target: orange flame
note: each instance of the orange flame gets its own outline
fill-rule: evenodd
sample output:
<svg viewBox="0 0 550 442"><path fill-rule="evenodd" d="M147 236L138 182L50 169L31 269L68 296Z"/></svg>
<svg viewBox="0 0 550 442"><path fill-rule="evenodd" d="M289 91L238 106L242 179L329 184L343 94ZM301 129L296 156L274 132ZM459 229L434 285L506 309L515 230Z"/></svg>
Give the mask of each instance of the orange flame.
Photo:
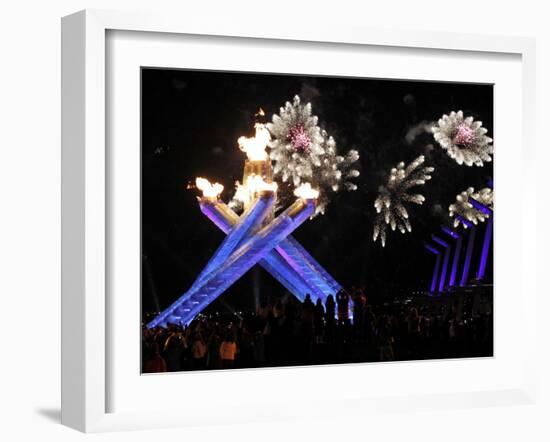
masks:
<svg viewBox="0 0 550 442"><path fill-rule="evenodd" d="M198 177L195 181L197 188L202 191L203 197L217 199L219 195L220 195L224 188L223 184L217 183L211 184L208 180L204 178Z"/></svg>
<svg viewBox="0 0 550 442"><path fill-rule="evenodd" d="M264 124L256 123L255 126L256 133L254 138L248 138L243 136L238 139L239 148L246 153L249 160L254 161L264 161L268 158L265 149L271 138L269 132Z"/></svg>
<svg viewBox="0 0 550 442"><path fill-rule="evenodd" d="M277 183L275 182L267 183L262 177L258 175L250 175L246 180L245 184L236 183L236 192L234 198L242 202L246 207L254 200L258 193L264 191L268 191L275 192L277 189Z"/></svg>

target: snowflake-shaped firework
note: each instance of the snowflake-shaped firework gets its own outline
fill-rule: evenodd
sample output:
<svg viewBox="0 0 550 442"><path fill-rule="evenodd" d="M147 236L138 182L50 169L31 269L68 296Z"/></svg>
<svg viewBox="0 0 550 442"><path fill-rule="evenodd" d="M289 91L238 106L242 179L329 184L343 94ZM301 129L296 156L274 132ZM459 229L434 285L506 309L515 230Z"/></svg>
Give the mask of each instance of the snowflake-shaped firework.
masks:
<svg viewBox="0 0 550 442"><path fill-rule="evenodd" d="M473 187L469 187L469 188L457 195L455 203L449 206L449 216L454 217L454 227L458 227L461 223L466 227L466 223L462 220L468 221L476 225L480 222L483 222L490 216L487 214L477 208L470 202L470 198L474 199L485 206L492 209L493 207L493 190L490 188L484 188L477 192L476 193Z"/></svg>
<svg viewBox="0 0 550 442"><path fill-rule="evenodd" d="M482 167L484 161L488 162L492 161L491 155L493 151L492 139L486 135L487 131L482 125L482 121L474 121L473 117L464 118L463 111L453 112L448 115L443 115L433 127L432 131L435 139L447 153L452 158L460 165L464 164L468 166L476 165Z"/></svg>
<svg viewBox="0 0 550 442"><path fill-rule="evenodd" d="M374 205L378 214L374 222L373 239L375 241L379 238L383 247L385 246L388 226L394 231L398 229L401 233L410 232L412 229L409 219L409 215L405 205L406 202L414 203L420 205L424 202L425 198L420 194L412 194L408 192L412 187L424 185L426 181L432 179L430 174L434 171L434 167L426 167L418 168L424 163L425 159L423 155L418 157L407 166L401 161L396 168L392 168L386 185L379 186L379 194L375 201Z"/></svg>
<svg viewBox="0 0 550 442"><path fill-rule="evenodd" d="M318 118L312 114L311 103L303 105L300 100L299 96L295 96L292 103L288 102L280 109L280 113L272 117L272 123L268 123L267 127L271 134L272 139L269 144L270 150L270 156L274 166L273 173L276 178L280 178L283 183L290 183L296 188L305 181L320 191L315 213L323 213L328 201L328 193L332 191L336 192L343 187L349 190L355 190L358 186L346 180L359 176L359 172L351 167L358 159L360 154L355 150L351 150L344 156L337 155L336 141L318 126Z"/></svg>

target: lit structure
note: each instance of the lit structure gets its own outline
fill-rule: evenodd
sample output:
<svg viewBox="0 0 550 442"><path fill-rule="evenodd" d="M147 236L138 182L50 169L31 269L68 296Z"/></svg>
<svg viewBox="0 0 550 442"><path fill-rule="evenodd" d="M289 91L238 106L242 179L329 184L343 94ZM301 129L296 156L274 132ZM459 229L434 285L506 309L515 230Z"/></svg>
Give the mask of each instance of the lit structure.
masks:
<svg viewBox="0 0 550 442"><path fill-rule="evenodd" d="M468 219L461 215L454 213L454 226L462 225L467 232L467 240L463 258L462 259L463 243L466 236L455 229L444 226L440 227L442 231L454 240L454 251L447 284L447 288L451 289L457 286L457 279L459 275L458 287L465 287L470 279L472 262L479 255L479 262L475 277L475 281L483 281L486 276L486 271L490 253L491 241L493 233L493 208L470 196L467 201L470 205L479 215ZM436 255L436 259L429 290L431 294L444 292L446 279L449 272L449 261L453 244L435 235L431 235L432 244L425 244L425 248ZM475 221L482 221L485 226L484 234L482 242L476 241L477 233L481 228L480 223ZM457 275L461 266L461 274Z"/></svg>
<svg viewBox="0 0 550 442"><path fill-rule="evenodd" d="M472 198L470 198L471 204L477 209L488 216L488 221L487 219L485 230L480 259L478 270L476 275L476 279L480 280L484 279L489 252L493 228L493 213L492 209Z"/></svg>
<svg viewBox="0 0 550 442"><path fill-rule="evenodd" d="M435 293L437 288L437 279L439 272L441 261L441 254L439 250L435 247L432 245L426 243L425 248L432 253L436 255L436 260L434 266L431 283L430 286L430 293Z"/></svg>
<svg viewBox="0 0 550 442"><path fill-rule="evenodd" d="M465 256L460 284L461 287L463 287L467 284L469 277L472 257L475 241L477 230L477 225L470 224L469 228L470 228L466 249Z"/></svg>
<svg viewBox="0 0 550 442"><path fill-rule="evenodd" d="M342 288L302 246L296 239L290 235L282 241L269 253L259 263L262 267L275 277L284 287L301 301L305 299L306 294L310 294L313 298L320 297L324 302L329 294L334 295ZM201 210L223 233L228 233L236 223L239 218L237 214L223 202L219 201L215 202L200 200Z"/></svg>
<svg viewBox="0 0 550 442"><path fill-rule="evenodd" d="M437 243L444 248L445 251L441 270L439 280L438 292L443 292L445 287L445 282L450 254L450 244L439 237L435 235L432 235L432 240Z"/></svg>
<svg viewBox="0 0 550 442"><path fill-rule="evenodd" d="M448 235L455 240L455 249L454 253L451 267L451 271L448 284L450 288L451 287L455 286L456 280L457 271L459 262L462 245L462 236L455 231L445 226L442 226L442 230Z"/></svg>
<svg viewBox="0 0 550 442"><path fill-rule="evenodd" d="M271 163L265 151L269 136L264 127L256 124L256 138L239 138L239 146L249 156L244 165L243 184L238 183L235 198L243 204L244 211L240 216L218 198L224 187L198 177L197 186L204 193L198 200L201 211L221 230L226 233L226 237L190 288L186 292L148 324L149 329L157 326L166 327L169 323L188 325L195 317L253 266L259 264L278 280L286 289L302 302L309 293L313 299L320 298L324 304L329 294L334 296L342 288L322 267L290 234L315 212L316 202L319 193L306 182L295 190L296 200L277 217L273 216L278 186L272 180Z"/></svg>

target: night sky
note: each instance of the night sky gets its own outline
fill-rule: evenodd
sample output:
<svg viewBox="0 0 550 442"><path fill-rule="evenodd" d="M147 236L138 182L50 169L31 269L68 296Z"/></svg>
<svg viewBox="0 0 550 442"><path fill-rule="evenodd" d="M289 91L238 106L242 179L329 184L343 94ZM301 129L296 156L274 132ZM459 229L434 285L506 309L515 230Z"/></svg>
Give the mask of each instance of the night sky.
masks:
<svg viewBox="0 0 550 442"><path fill-rule="evenodd" d="M409 130L423 121L430 122L453 110L460 110L484 122L489 136L493 137L493 86L489 85L367 79L155 69L143 68L142 76L142 304L144 312L155 310L155 296L162 310L187 290L224 237L223 233L202 215L196 200L199 191L186 188L198 175L222 183L225 188L221 198L228 203L236 180L241 180L245 155L236 145L239 135L253 136L254 115L261 106L269 118L297 93L304 103L310 101L322 127L336 139L340 154L352 148L359 150L361 175L353 181L358 185L358 191L333 194L325 214L306 222L293 234L343 287L363 285L370 299L388 299L427 287L433 264L433 256L424 250L423 243L443 225L450 225L448 207L460 192L472 185L476 190L486 185L493 172L492 162L480 167L459 166L433 140L430 134L422 133L411 142L406 137ZM385 183L390 169L400 161L409 162L422 153L426 156L425 164L436 167L431 179L420 191L427 199L423 206L411 205L409 211L413 232L406 235L389 231L386 248L372 241L373 204L380 184ZM282 296L285 289L257 265L220 298L237 309L253 308L253 280L260 284L261 298ZM210 308L223 310L225 306L216 300Z"/></svg>

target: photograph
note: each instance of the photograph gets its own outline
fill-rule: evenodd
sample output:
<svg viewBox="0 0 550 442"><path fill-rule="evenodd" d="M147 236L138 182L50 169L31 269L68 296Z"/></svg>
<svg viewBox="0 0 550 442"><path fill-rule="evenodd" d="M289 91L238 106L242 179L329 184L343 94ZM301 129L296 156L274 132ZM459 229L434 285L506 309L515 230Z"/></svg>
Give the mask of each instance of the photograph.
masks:
<svg viewBox="0 0 550 442"><path fill-rule="evenodd" d="M141 67L141 318L135 320L141 336L141 374L173 372L493 357L493 225L494 221L493 140L494 84L203 70Z"/></svg>

